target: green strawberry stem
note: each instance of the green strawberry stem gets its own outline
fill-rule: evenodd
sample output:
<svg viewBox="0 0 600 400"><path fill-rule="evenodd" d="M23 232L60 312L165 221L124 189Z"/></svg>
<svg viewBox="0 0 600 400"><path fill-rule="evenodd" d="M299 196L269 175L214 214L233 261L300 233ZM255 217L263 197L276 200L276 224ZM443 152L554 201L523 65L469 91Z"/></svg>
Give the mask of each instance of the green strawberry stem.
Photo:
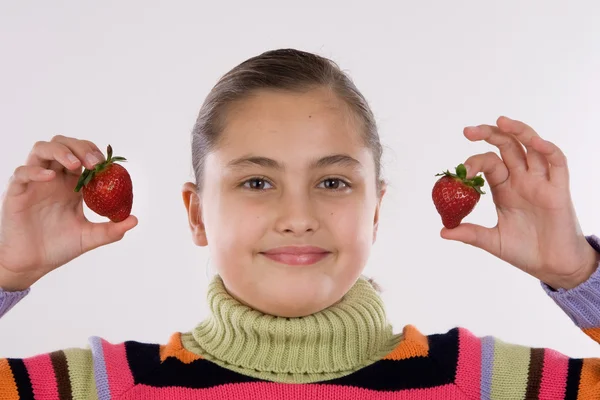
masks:
<svg viewBox="0 0 600 400"><path fill-rule="evenodd" d="M110 144L107 147L107 157L106 161L97 164L92 170L85 168L79 179L77 184L73 192L79 192L83 186L87 185L94 177L97 174L104 170L109 166L115 162L127 161L126 158L118 156L114 157L112 156L113 150Z"/></svg>
<svg viewBox="0 0 600 400"><path fill-rule="evenodd" d="M437 176L448 176L459 180L467 186L472 187L480 194L486 194L480 188L485 184L485 180L482 176L478 175L470 179L466 179L467 173L466 167L461 162L456 168L456 173L452 173L447 170L447 171L434 175Z"/></svg>

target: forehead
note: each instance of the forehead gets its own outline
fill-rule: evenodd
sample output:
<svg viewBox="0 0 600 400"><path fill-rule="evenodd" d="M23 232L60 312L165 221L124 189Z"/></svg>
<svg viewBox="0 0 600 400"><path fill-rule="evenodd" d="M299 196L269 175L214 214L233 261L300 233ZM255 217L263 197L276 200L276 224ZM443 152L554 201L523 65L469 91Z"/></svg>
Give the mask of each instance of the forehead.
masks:
<svg viewBox="0 0 600 400"><path fill-rule="evenodd" d="M282 151L288 153L293 150L321 149L322 152L344 152L349 153L362 150L364 142L359 121L346 103L326 88L317 88L303 93L297 93L281 91L259 91L250 97L231 105L228 109L219 147L252 151L259 148L264 152L275 151L281 156Z"/></svg>

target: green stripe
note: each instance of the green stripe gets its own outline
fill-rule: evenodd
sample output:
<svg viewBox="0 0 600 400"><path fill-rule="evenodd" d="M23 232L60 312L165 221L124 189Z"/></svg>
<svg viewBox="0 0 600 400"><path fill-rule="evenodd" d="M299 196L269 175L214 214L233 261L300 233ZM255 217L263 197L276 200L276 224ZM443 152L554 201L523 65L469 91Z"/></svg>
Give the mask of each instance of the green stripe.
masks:
<svg viewBox="0 0 600 400"><path fill-rule="evenodd" d="M506 343L496 338L495 343L491 392L491 399L521 399L525 397L527 387L530 357L530 348L523 346Z"/></svg>
<svg viewBox="0 0 600 400"><path fill-rule="evenodd" d="M74 400L98 400L94 376L92 354L89 349L74 348L65 350L64 351L67 361L72 391L72 396Z"/></svg>

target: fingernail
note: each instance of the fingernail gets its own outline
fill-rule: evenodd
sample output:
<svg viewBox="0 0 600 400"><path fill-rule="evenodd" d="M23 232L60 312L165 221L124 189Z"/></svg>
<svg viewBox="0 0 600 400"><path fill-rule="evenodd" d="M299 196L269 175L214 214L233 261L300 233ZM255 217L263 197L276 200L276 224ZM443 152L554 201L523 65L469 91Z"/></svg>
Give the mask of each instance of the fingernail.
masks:
<svg viewBox="0 0 600 400"><path fill-rule="evenodd" d="M77 157L70 153L67 154L67 159L73 164L77 163L79 161Z"/></svg>
<svg viewBox="0 0 600 400"><path fill-rule="evenodd" d="M100 162L100 160L96 155L92 153L88 153L86 156L86 159L88 163L92 166L94 166Z"/></svg>

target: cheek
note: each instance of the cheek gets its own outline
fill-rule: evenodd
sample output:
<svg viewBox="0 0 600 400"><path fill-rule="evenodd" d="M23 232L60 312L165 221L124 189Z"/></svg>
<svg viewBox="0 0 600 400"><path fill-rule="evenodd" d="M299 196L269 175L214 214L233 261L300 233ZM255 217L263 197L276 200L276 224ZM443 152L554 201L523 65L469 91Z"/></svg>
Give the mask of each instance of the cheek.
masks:
<svg viewBox="0 0 600 400"><path fill-rule="evenodd" d="M254 250L257 243L264 234L266 227L267 220L262 206L246 202L242 203L233 196L220 196L220 198L216 198L212 204L207 203L207 209L212 211L205 216L207 236L212 252L217 252L220 254L215 254L215 258L230 259L250 254L247 250Z"/></svg>
<svg viewBox="0 0 600 400"><path fill-rule="evenodd" d="M328 229L336 239L336 243L344 252L351 253L363 252L370 247L373 233L373 221L374 207L367 206L365 203L371 203L363 198L338 204L334 208L330 209L326 217Z"/></svg>

